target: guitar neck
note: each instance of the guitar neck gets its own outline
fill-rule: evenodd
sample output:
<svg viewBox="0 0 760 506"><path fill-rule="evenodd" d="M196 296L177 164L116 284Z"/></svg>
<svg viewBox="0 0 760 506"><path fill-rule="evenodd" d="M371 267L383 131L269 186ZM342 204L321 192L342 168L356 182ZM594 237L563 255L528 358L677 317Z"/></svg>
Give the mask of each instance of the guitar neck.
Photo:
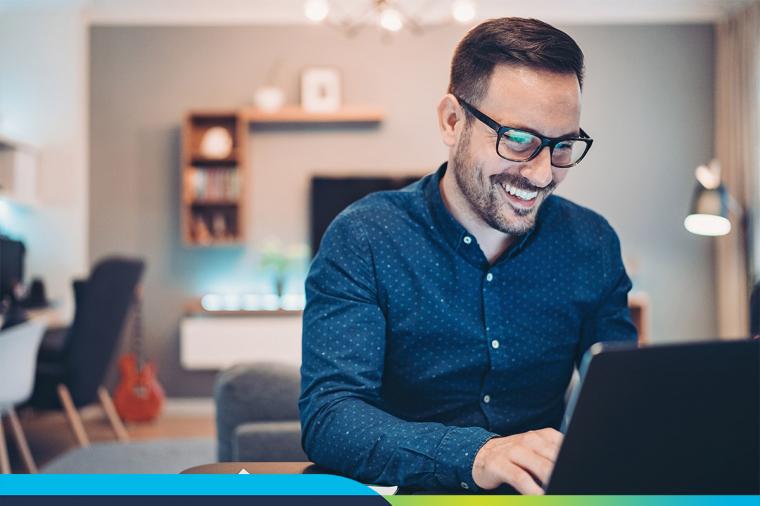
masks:
<svg viewBox="0 0 760 506"><path fill-rule="evenodd" d="M144 352L142 312L142 298L136 294L134 304L134 310L132 334L132 351L136 358L137 368L138 372L141 371L144 365Z"/></svg>

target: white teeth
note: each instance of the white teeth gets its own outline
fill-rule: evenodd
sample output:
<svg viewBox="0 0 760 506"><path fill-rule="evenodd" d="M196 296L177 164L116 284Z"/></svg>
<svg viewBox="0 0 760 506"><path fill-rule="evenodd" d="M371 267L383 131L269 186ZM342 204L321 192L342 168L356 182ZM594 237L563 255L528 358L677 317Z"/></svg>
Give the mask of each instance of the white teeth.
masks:
<svg viewBox="0 0 760 506"><path fill-rule="evenodd" d="M505 191L512 195L524 200L531 200L535 198L538 194L538 192L530 192L517 188L516 188L506 183L502 185Z"/></svg>

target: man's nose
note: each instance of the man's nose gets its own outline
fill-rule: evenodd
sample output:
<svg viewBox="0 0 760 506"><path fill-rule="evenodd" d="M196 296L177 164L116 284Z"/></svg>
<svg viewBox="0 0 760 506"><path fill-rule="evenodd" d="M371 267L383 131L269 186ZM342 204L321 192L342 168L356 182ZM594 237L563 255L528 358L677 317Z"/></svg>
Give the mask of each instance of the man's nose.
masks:
<svg viewBox="0 0 760 506"><path fill-rule="evenodd" d="M547 146L532 160L524 165L520 172L522 176L526 178L535 186L539 188L543 188L549 185L552 181L553 177L551 161L551 153Z"/></svg>

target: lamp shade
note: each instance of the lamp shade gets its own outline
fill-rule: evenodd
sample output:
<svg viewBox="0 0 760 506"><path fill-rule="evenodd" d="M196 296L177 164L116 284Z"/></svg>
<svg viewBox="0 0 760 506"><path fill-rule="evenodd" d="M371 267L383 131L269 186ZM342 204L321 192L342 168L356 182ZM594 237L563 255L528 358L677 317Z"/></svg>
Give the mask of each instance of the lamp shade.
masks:
<svg viewBox="0 0 760 506"><path fill-rule="evenodd" d="M708 236L720 236L728 234L731 230L731 224L729 218L729 194L722 184L714 188L709 189L698 183L694 192L690 213L684 221L685 228L691 233Z"/></svg>

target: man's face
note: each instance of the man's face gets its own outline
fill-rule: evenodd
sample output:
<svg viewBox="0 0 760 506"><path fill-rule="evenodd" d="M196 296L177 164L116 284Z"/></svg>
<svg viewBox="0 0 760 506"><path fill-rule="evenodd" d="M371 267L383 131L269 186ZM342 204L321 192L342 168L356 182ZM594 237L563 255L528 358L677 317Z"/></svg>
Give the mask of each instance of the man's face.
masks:
<svg viewBox="0 0 760 506"><path fill-rule="evenodd" d="M455 147L452 160L454 174L459 188L475 214L491 227L507 234L521 234L533 227L539 207L565 177L568 170L551 166L549 149L545 148L530 162L512 162L499 157L496 151L496 132L472 116L461 134ZM580 110L580 88L575 75L533 70L523 66L498 65L494 69L486 97L475 107L501 124L515 128L531 130L548 137L558 137L579 132Z"/></svg>

